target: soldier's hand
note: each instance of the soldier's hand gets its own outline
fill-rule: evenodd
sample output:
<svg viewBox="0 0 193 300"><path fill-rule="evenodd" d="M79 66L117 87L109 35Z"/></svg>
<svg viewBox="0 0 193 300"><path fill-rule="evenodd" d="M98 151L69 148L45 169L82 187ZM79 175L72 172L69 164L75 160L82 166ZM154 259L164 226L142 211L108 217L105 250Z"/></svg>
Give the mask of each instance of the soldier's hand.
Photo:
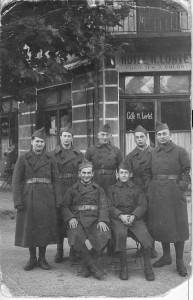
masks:
<svg viewBox="0 0 193 300"><path fill-rule="evenodd" d="M108 231L109 229L110 228L106 225L107 224L103 222L99 222L97 225L97 229L99 229L101 231Z"/></svg>
<svg viewBox="0 0 193 300"><path fill-rule="evenodd" d="M78 224L78 220L76 218L72 218L69 222L69 227L72 228L76 228Z"/></svg>
<svg viewBox="0 0 193 300"><path fill-rule="evenodd" d="M19 205L15 208L17 208L17 210L22 211L24 211L24 206L23 205Z"/></svg>
<svg viewBox="0 0 193 300"><path fill-rule="evenodd" d="M128 219L129 215L120 214L119 217L119 218L125 225L129 225L129 220Z"/></svg>
<svg viewBox="0 0 193 300"><path fill-rule="evenodd" d="M135 215L130 215L129 214L128 219L129 224L131 227L135 219Z"/></svg>

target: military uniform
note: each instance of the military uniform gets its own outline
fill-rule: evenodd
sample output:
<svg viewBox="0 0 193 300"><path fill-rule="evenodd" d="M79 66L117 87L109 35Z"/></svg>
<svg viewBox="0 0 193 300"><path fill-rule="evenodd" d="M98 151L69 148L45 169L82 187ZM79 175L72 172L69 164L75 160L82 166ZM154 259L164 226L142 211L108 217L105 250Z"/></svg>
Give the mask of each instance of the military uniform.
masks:
<svg viewBox="0 0 193 300"><path fill-rule="evenodd" d="M110 237L110 231L104 232L97 229L97 223L102 222L109 223L109 213L106 196L104 190L96 183L92 182L86 185L80 182L76 182L72 187L68 189L64 197L63 215L66 222L75 217L78 221L78 226L75 228L68 228L68 241L70 246L72 246L78 253L87 238L95 249L99 254L103 248L104 249Z"/></svg>
<svg viewBox="0 0 193 300"><path fill-rule="evenodd" d="M123 158L120 150L109 142L108 144L102 144L98 143L88 148L85 154L85 158L93 164L94 176L94 181L104 188L106 190L108 186L114 184L116 181L116 171L119 165Z"/></svg>
<svg viewBox="0 0 193 300"><path fill-rule="evenodd" d="M130 180L125 183L119 181L114 185L109 188L108 196L111 200L112 205L110 211L110 223L112 231L114 236L115 242L115 251L120 251L126 249L126 244L128 232L132 232L139 242L146 248L151 247L153 242L153 241L148 231L143 218L147 208L147 204L145 195L143 191L141 190L139 186L135 185L133 181ZM136 216L136 218L132 226L130 227L125 226L121 220L117 217L121 214L132 214Z"/></svg>

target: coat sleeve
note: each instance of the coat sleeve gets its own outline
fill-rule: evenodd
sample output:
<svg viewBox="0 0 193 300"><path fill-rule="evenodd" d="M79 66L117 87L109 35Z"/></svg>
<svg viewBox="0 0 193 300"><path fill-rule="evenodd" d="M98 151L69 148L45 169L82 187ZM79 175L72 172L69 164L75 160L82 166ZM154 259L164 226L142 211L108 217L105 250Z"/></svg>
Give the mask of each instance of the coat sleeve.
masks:
<svg viewBox="0 0 193 300"><path fill-rule="evenodd" d="M132 213L132 214L136 216L137 218L138 219L144 216L145 213L147 209L147 202L145 194L141 188L138 188L138 192L137 196L138 200L138 204L137 206Z"/></svg>
<svg viewBox="0 0 193 300"><path fill-rule="evenodd" d="M143 176L142 176L143 178L144 188L146 192L148 189L148 187L153 177L151 166L152 158L152 151L151 151L149 160L148 161L144 169Z"/></svg>
<svg viewBox="0 0 193 300"><path fill-rule="evenodd" d="M52 183L54 187L54 193L56 204L56 206L58 206L62 204L62 197L60 182L60 175L58 167L56 160L52 157Z"/></svg>
<svg viewBox="0 0 193 300"><path fill-rule="evenodd" d="M180 152L180 161L182 173L182 178L180 182L179 181L179 186L182 191L186 191L191 181L190 174L190 161L188 152L183 148L182 148Z"/></svg>
<svg viewBox="0 0 193 300"><path fill-rule="evenodd" d="M99 187L98 191L99 199L98 204L99 202L99 215L98 222L104 222L108 223L110 222L109 219L109 209L107 199L105 192L103 188Z"/></svg>
<svg viewBox="0 0 193 300"><path fill-rule="evenodd" d="M107 191L107 194L109 202L110 218L116 218L114 219L118 218L119 215L122 214L122 211L115 207L114 198L113 187L109 187Z"/></svg>
<svg viewBox="0 0 193 300"><path fill-rule="evenodd" d="M71 207L70 209L72 203L73 197L73 193L72 188L69 188L64 195L63 201L62 214L64 221L66 222L73 218L75 218L75 214L71 211Z"/></svg>
<svg viewBox="0 0 193 300"><path fill-rule="evenodd" d="M16 208L20 205L24 205L23 200L23 190L25 179L25 165L24 161L23 156L20 156L17 160L13 173L12 182L12 187L14 206Z"/></svg>
<svg viewBox="0 0 193 300"><path fill-rule="evenodd" d="M90 148L87 148L86 152L85 153L85 158L89 161L91 161L91 153Z"/></svg>

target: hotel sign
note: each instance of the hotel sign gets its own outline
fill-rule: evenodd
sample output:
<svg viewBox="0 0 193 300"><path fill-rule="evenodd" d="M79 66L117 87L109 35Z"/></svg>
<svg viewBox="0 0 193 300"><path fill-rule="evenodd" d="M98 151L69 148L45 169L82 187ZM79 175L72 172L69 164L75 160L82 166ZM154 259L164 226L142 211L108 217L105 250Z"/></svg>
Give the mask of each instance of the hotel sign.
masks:
<svg viewBox="0 0 193 300"><path fill-rule="evenodd" d="M116 60L116 67L117 71L122 72L144 72L163 71L161 72L170 71L190 71L191 69L191 54L189 53L176 53L154 54L121 54L117 53L115 58Z"/></svg>

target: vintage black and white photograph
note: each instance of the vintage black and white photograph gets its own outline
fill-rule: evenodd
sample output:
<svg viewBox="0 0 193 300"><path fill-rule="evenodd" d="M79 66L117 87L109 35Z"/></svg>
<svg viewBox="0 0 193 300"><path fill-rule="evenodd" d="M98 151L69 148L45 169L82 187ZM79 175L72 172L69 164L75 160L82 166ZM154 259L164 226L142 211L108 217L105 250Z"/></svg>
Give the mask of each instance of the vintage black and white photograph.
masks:
<svg viewBox="0 0 193 300"><path fill-rule="evenodd" d="M191 141L192 115L191 92L191 72L192 66L191 53L192 13L191 0L1 0L1 31L0 64L1 75L0 96L0 299L48 298L53 299L82 298L172 299L189 300L193 296L192 283L192 230L191 163L192 145Z"/></svg>

